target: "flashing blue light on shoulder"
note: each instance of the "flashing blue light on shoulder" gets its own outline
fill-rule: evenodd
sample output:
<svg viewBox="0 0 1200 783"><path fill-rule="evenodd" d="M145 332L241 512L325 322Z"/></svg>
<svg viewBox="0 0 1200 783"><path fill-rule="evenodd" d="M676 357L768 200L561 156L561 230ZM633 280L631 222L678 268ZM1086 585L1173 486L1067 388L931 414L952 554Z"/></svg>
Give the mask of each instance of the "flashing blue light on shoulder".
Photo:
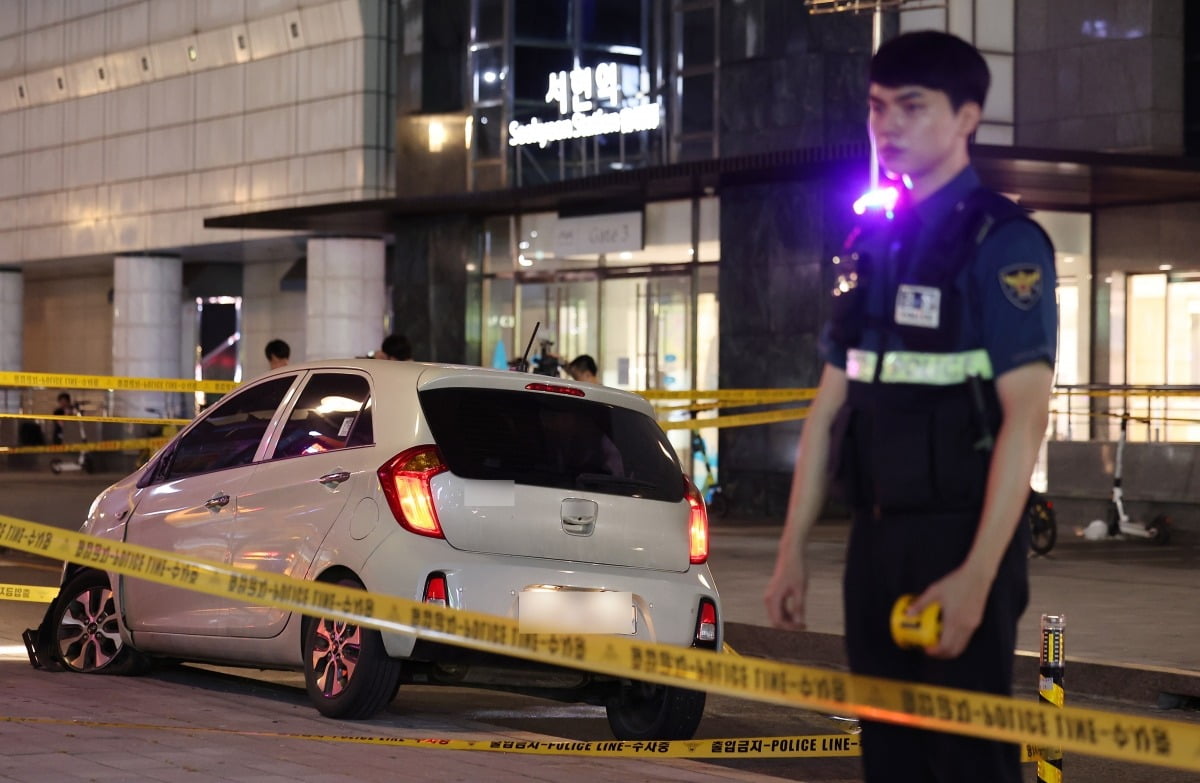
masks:
<svg viewBox="0 0 1200 783"><path fill-rule="evenodd" d="M869 190L857 199L853 204L853 211L858 215L863 215L870 211L882 211L888 219L894 218L894 209L899 199L900 193L899 189L893 186L883 186Z"/></svg>

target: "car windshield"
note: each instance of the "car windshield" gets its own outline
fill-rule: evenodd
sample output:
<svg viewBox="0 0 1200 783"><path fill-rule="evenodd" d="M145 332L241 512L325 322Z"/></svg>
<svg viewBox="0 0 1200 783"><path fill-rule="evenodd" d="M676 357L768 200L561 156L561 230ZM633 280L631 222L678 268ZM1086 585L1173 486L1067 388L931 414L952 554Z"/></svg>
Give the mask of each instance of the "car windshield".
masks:
<svg viewBox="0 0 1200 783"><path fill-rule="evenodd" d="M419 398L433 436L451 472L466 479L509 480L522 484L678 502L684 495L683 473L672 448L653 418L626 408L551 393L473 388L450 388L422 391Z"/></svg>

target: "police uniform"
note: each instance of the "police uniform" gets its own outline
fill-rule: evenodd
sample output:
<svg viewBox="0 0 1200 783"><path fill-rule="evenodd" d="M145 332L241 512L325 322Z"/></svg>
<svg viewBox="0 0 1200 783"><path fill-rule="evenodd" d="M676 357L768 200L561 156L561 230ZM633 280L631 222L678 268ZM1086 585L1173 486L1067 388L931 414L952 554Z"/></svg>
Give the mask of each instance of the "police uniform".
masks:
<svg viewBox="0 0 1200 783"><path fill-rule="evenodd" d="M838 258L833 316L821 340L825 361L847 372L847 399L834 424L832 468L854 517L844 582L847 651L851 669L857 673L1009 695L1017 622L1028 600L1026 526L1020 525L1005 554L989 594L981 624L958 659L941 660L897 647L890 635L889 617L895 600L904 594L918 594L963 563L973 543L982 508L993 439L1002 420L994 378L1031 362L1054 363L1057 326L1053 249L1043 231L1011 201L983 188L971 167L917 205L897 204L894 216L863 220ZM1016 746L884 724L864 724L864 767L868 781L1021 781Z"/></svg>

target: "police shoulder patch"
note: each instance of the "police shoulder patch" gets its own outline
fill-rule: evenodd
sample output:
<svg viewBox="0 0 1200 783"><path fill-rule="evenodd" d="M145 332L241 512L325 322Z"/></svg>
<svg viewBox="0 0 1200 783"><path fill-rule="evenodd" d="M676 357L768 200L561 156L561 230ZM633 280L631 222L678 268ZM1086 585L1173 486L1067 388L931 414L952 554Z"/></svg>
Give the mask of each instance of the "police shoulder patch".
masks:
<svg viewBox="0 0 1200 783"><path fill-rule="evenodd" d="M1007 299L1015 306L1024 310L1030 310L1040 299L1043 292L1043 276L1041 266L1031 263L1019 263L1010 265L1001 269L998 276L1002 291Z"/></svg>

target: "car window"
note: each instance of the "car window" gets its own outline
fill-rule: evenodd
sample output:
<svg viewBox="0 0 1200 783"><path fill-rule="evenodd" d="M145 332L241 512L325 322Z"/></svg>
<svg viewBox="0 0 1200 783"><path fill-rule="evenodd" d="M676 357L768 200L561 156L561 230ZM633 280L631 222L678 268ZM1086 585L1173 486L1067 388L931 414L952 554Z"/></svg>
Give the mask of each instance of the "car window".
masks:
<svg viewBox="0 0 1200 783"><path fill-rule="evenodd" d="M356 445L360 445L356 421L369 396L369 385L366 378L360 375L343 373L318 373L311 376L298 398L282 428L280 436L272 456L277 459L320 453L343 448L350 444L353 436ZM369 431L370 423L368 419L362 423Z"/></svg>
<svg viewBox="0 0 1200 783"><path fill-rule="evenodd" d="M648 498L676 502L683 498L682 470L665 435L651 417L628 409L569 396L522 391L469 388L425 390L418 397L433 436L451 472L467 479L510 480L523 484Z"/></svg>
<svg viewBox="0 0 1200 783"><path fill-rule="evenodd" d="M249 464L253 458L272 418L294 380L295 376L286 376L252 386L226 396L200 421L179 440L173 450L164 478L172 479Z"/></svg>

